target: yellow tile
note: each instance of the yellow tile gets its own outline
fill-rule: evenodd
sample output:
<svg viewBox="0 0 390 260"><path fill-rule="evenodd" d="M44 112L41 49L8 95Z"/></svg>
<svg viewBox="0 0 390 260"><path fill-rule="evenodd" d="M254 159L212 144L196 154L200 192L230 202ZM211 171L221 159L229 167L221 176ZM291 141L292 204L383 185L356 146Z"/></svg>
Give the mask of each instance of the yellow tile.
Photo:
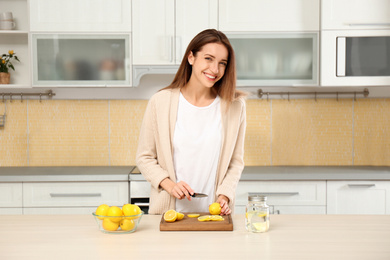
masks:
<svg viewBox="0 0 390 260"><path fill-rule="evenodd" d="M358 99L354 104L354 165L390 166L390 99Z"/></svg>
<svg viewBox="0 0 390 260"><path fill-rule="evenodd" d="M6 114L5 123L4 127L0 127L0 167L11 166L27 166L28 161L27 156L27 102L25 101L21 102L18 100L11 101L13 102L6 101L6 108L4 103L0 101L0 115L4 115L5 108L6 110Z"/></svg>
<svg viewBox="0 0 390 260"><path fill-rule="evenodd" d="M146 100L110 100L110 145L111 165L135 165L135 157L137 148L140 129L148 101Z"/></svg>
<svg viewBox="0 0 390 260"><path fill-rule="evenodd" d="M108 101L90 100L47 100L40 102L37 100L29 101L28 110L29 144L29 158L30 166L92 166L90 165L102 166L109 165L109 140Z"/></svg>
<svg viewBox="0 0 390 260"><path fill-rule="evenodd" d="M332 99L322 99L316 100L303 99L299 100L272 100L272 165L352 165L352 100L348 99L342 99L339 101Z"/></svg>
<svg viewBox="0 0 390 260"><path fill-rule="evenodd" d="M247 124L245 140L245 148L244 159L245 165L250 166L257 166L255 165L263 166L270 165L271 161L271 144L270 140L271 136L271 102L266 101L264 100L252 99L247 101L246 107L247 111Z"/></svg>

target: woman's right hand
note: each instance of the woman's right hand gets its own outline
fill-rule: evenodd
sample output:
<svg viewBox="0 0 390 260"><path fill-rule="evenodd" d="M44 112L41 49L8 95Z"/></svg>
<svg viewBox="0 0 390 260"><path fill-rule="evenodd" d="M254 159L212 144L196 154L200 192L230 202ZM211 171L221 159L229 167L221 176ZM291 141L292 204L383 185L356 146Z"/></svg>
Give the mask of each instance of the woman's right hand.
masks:
<svg viewBox="0 0 390 260"><path fill-rule="evenodd" d="M170 178L165 178L160 184L161 187L165 190L172 196L180 200L186 197L189 200L191 200L191 195L195 193L194 192L190 186L185 182L181 181L177 183L173 182Z"/></svg>
<svg viewBox="0 0 390 260"><path fill-rule="evenodd" d="M179 181L181 182L176 183L171 190L170 194L180 200L185 198L186 197L190 202L191 200L191 195L195 193L194 192L190 186L185 182L183 181Z"/></svg>

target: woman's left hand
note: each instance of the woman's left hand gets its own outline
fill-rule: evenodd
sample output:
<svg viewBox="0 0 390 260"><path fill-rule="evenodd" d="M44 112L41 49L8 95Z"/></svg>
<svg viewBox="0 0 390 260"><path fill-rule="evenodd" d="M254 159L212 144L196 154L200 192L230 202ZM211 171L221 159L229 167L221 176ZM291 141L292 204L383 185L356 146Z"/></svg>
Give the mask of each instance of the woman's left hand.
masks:
<svg viewBox="0 0 390 260"><path fill-rule="evenodd" d="M231 209L229 207L229 203L228 205L229 200L226 196L222 195L219 195L217 200L216 202L220 204L221 208L221 215L227 215L231 214Z"/></svg>

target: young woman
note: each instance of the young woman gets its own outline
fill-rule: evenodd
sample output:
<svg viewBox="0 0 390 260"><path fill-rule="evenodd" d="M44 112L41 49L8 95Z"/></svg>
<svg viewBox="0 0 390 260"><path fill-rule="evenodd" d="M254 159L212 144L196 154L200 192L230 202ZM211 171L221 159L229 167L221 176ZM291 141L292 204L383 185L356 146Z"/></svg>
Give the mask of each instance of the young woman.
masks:
<svg viewBox="0 0 390 260"><path fill-rule="evenodd" d="M236 90L236 76L234 51L226 35L219 31L212 29L208 29L197 34L189 44L177 73L172 83L152 96L147 107L141 129L136 159L137 166L145 178L150 182L152 187L150 198L149 214L161 214L170 209L175 209L180 212L208 212L208 206L215 201L221 204L221 215L229 215L234 207L235 190L244 166L243 158L246 117L244 94ZM206 198L192 198L193 192L208 194Z"/></svg>

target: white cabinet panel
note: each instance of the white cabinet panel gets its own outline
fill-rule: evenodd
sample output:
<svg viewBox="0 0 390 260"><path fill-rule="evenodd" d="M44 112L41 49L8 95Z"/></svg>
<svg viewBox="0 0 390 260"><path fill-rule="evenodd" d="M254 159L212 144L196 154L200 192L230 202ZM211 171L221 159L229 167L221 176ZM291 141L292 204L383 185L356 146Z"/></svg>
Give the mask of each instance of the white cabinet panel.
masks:
<svg viewBox="0 0 390 260"><path fill-rule="evenodd" d="M270 213L273 214L326 214L326 206L275 206L271 205L270 209ZM245 214L245 206L235 206L235 209L234 214Z"/></svg>
<svg viewBox="0 0 390 260"><path fill-rule="evenodd" d="M184 54L188 45L194 36L203 30L212 28L217 30L218 26L218 0L199 0L195 1L191 0L180 0L176 1L175 30L176 37L175 46L176 51L175 56L175 60L176 64L180 64L182 60Z"/></svg>
<svg viewBox="0 0 390 260"><path fill-rule="evenodd" d="M5 208L22 207L22 198L23 194L22 189L22 183L0 183L0 208Z"/></svg>
<svg viewBox="0 0 390 260"><path fill-rule="evenodd" d="M81 31L106 31L110 32L127 31L131 31L131 0L109 0L111 1L102 0L30 0L30 25L31 31L45 31L66 32L70 31L74 32Z"/></svg>
<svg viewBox="0 0 390 260"><path fill-rule="evenodd" d="M275 0L271 1L267 0L244 0L240 1L234 0L225 0L219 2L219 29L223 31L247 31L304 31L319 30L320 10L319 0L291 0L287 1L283 0Z"/></svg>
<svg viewBox="0 0 390 260"><path fill-rule="evenodd" d="M327 214L390 214L390 181L328 181L327 186Z"/></svg>
<svg viewBox="0 0 390 260"><path fill-rule="evenodd" d="M322 0L321 3L322 4L321 9L322 29L383 29L390 28L390 1L386 0Z"/></svg>
<svg viewBox="0 0 390 260"><path fill-rule="evenodd" d="M201 0L197 1L189 0L182 0L178 1L170 0L133 0L133 65L172 65L179 64L190 40L198 33L205 29L218 27L218 0Z"/></svg>
<svg viewBox="0 0 390 260"><path fill-rule="evenodd" d="M23 213L23 209L21 208L0 208L0 215L22 215Z"/></svg>
<svg viewBox="0 0 390 260"><path fill-rule="evenodd" d="M63 182L57 183L23 183L23 202L24 207L64 207L87 206L97 206L104 203L110 205L122 205L128 202L128 182L95 182L75 183L71 182L67 183Z"/></svg>
<svg viewBox="0 0 390 260"><path fill-rule="evenodd" d="M133 65L147 65L170 64L174 64L174 9L175 4L174 0L133 0L133 52Z"/></svg>
<svg viewBox="0 0 390 260"><path fill-rule="evenodd" d="M326 205L326 185L325 181L239 181L236 192L236 205L246 205L248 200L248 193L255 193L267 195L267 204L272 205L280 205L289 206L296 205L294 206L303 205Z"/></svg>
<svg viewBox="0 0 390 260"><path fill-rule="evenodd" d="M79 214L86 215L92 215L92 212L95 212L96 208L97 207L65 207L61 208L24 208L23 210L23 214L28 215L46 215L44 214L53 215L58 215L56 214L65 215ZM121 205L116 205L119 206L123 206Z"/></svg>

